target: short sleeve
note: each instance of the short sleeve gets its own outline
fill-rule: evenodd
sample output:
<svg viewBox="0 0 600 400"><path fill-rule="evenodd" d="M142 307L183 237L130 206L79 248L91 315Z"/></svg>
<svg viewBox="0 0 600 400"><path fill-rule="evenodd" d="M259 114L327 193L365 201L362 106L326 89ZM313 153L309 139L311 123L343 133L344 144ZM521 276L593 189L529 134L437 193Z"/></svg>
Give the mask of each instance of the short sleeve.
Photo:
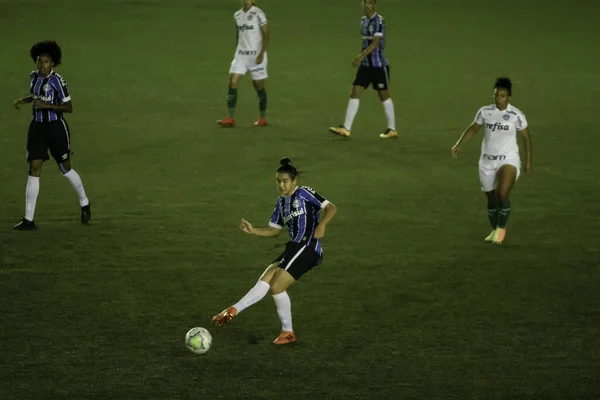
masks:
<svg viewBox="0 0 600 400"><path fill-rule="evenodd" d="M374 35L375 37L380 36L378 37L382 37L384 36L385 24L385 20L382 18L377 18L376 21L376 29Z"/></svg>
<svg viewBox="0 0 600 400"><path fill-rule="evenodd" d="M51 82L54 88L58 95L58 97L63 104L67 102L71 101L71 99L67 83L61 76L55 75Z"/></svg>
<svg viewBox="0 0 600 400"><path fill-rule="evenodd" d="M483 107L479 109L475 117L474 122L475 123L482 126L483 124L484 126L483 113Z"/></svg>
<svg viewBox="0 0 600 400"><path fill-rule="evenodd" d="M282 229L284 224L281 214L281 205L279 199L278 200L272 214L269 224L269 226L278 229Z"/></svg>
<svg viewBox="0 0 600 400"><path fill-rule="evenodd" d="M528 122L524 114L520 112L518 113L517 114L517 118L516 127L519 131L527 128L528 126Z"/></svg>
<svg viewBox="0 0 600 400"><path fill-rule="evenodd" d="M328 200L309 187L304 186L300 189L302 189L302 195L305 200L321 209L325 209L325 207L329 204Z"/></svg>
<svg viewBox="0 0 600 400"><path fill-rule="evenodd" d="M267 24L267 19L265 14L263 11L259 9L257 12L257 18L259 26L261 26Z"/></svg>

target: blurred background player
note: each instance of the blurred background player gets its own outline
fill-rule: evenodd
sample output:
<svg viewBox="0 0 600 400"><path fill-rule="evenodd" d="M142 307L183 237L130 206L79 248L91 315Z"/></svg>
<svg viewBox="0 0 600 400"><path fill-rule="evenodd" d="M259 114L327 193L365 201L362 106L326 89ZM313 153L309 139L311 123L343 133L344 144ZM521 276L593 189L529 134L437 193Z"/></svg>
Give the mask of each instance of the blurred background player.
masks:
<svg viewBox="0 0 600 400"><path fill-rule="evenodd" d="M26 202L25 217L13 228L19 230L26 230L35 229L34 216L37 199L40 188L40 178L43 162L49 159L48 150L57 163L61 172L70 182L78 195L81 208L81 222L86 225L91 217L90 203L86 195L82 181L77 172L71 168L70 130L62 113L72 113L73 109L70 95L67 84L61 76L54 72L53 68L61 64L62 58L61 48L55 41L42 41L33 45L30 50L30 55L38 68L30 74L30 96L15 100L13 104L16 109L27 103L32 103L32 120L29 126L27 141L27 160L29 164L28 179L26 189Z"/></svg>
<svg viewBox="0 0 600 400"><path fill-rule="evenodd" d="M521 162L517 140L517 131L522 136L525 151L524 170L529 175L532 169L532 146L528 131L528 123L524 114L510 103L512 92L512 84L509 78L503 77L497 79L494 86L495 104L485 106L479 109L473 122L463 133L458 141L451 149L452 155L456 159L462 145L466 142L484 126L485 132L481 148L481 156L479 162L479 174L482 190L486 194L488 206L488 217L494 231L484 239L500 245L506 239L506 228L511 206L509 197L511 190L520 174Z"/></svg>
<svg viewBox="0 0 600 400"><path fill-rule="evenodd" d="M271 290L282 326L282 333L275 339L274 344L284 344L297 341L292 325L291 301L286 291L287 287L299 279L302 275L321 263L323 250L321 240L325 234L325 227L335 214L337 210L335 206L312 189L304 186L297 187L298 172L288 157L280 160L280 166L277 170L276 182L281 195L277 200L268 228L255 228L243 218L239 229L249 234L268 237L279 236L284 226L287 228L290 238L283 253L266 269L255 286L237 303L213 317L217 326L224 325L246 308L258 302ZM320 209L324 210L323 219L320 220Z"/></svg>
<svg viewBox="0 0 600 400"><path fill-rule="evenodd" d="M228 116L221 120L217 121L222 127L235 127L235 112L237 101L239 84L243 76L249 71L258 96L260 117L253 125L258 126L266 126L267 122L265 118L267 106L267 94L265 88L265 82L268 76L267 71L267 48L269 41L269 36L267 20L263 11L254 5L256 0L242 0L242 8L233 15L236 27L236 35L237 49L229 73L230 73L228 95Z"/></svg>
<svg viewBox="0 0 600 400"><path fill-rule="evenodd" d="M358 111L361 94L371 85L377 91L384 108L388 124L387 130L379 136L383 139L394 138L398 136L396 131L394 107L389 90L389 78L390 68L384 54L386 24L384 18L375 12L376 0L363 0L362 4L365 15L361 20L362 52L353 60L352 65L358 68L347 109L344 123L338 127L329 128L331 132L345 137L350 137L353 121Z"/></svg>

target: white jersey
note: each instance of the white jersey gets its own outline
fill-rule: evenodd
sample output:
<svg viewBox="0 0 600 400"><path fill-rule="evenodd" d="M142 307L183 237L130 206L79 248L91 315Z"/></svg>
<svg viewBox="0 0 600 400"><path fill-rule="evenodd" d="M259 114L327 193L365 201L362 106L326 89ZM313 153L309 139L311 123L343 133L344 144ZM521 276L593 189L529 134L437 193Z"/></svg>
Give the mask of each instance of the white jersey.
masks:
<svg viewBox="0 0 600 400"><path fill-rule="evenodd" d="M237 50L248 51L254 51L259 52L262 47L263 41L261 29L260 27L268 23L263 11L259 8L253 5L246 13L242 8L234 14L234 18L238 31L238 45Z"/></svg>
<svg viewBox="0 0 600 400"><path fill-rule="evenodd" d="M517 108L509 104L506 109L502 111L497 108L495 104L478 109L474 122L484 127L485 131L485 135L482 144L481 151L482 155L496 156L501 155L519 155L519 150L517 140L517 131L527 128L528 124L524 114Z"/></svg>

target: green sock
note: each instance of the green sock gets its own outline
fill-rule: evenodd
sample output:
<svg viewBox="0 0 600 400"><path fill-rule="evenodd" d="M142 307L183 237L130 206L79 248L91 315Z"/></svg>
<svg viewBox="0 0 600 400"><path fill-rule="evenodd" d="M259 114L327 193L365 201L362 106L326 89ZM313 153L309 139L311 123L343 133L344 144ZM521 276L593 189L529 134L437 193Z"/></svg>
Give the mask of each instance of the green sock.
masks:
<svg viewBox="0 0 600 400"><path fill-rule="evenodd" d="M506 228L507 222L510 212L510 208L511 204L509 199L508 199L504 201L501 200L498 208L498 227L502 228Z"/></svg>
<svg viewBox="0 0 600 400"><path fill-rule="evenodd" d="M488 218L492 227L492 229L496 229L498 225L498 210L495 204L489 204L488 202L488 208L487 210Z"/></svg>
<svg viewBox="0 0 600 400"><path fill-rule="evenodd" d="M264 89L262 90L258 90L257 92L259 100L259 109L261 118L264 118L266 114L267 104L267 94L265 90Z"/></svg>
<svg viewBox="0 0 600 400"><path fill-rule="evenodd" d="M228 99L227 103L228 105L228 113L229 117L234 118L237 101L237 95L238 89L236 88L229 88L228 93Z"/></svg>

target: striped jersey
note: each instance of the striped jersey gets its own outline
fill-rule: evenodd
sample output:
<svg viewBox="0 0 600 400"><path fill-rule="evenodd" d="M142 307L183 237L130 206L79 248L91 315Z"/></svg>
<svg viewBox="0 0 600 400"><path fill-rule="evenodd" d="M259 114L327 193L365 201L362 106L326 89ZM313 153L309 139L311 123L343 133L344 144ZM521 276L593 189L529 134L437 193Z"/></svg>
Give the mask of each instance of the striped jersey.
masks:
<svg viewBox="0 0 600 400"><path fill-rule="evenodd" d="M518 155L519 149L517 142L517 132L526 128L528 124L526 117L519 109L509 104L505 110L500 110L493 104L479 109L476 115L474 122L484 127L485 132L480 153L494 156L499 155L507 155L514 154Z"/></svg>
<svg viewBox="0 0 600 400"><path fill-rule="evenodd" d="M384 18L375 12L374 15L370 18L363 16L361 20L362 49L363 51L368 48L376 37L382 37L378 47L373 52L363 59L361 66L380 67L384 67L389 65L385 57L384 51L385 45L385 30L386 24Z"/></svg>
<svg viewBox="0 0 600 400"><path fill-rule="evenodd" d="M296 188L292 194L288 197L282 195L278 199L269 224L272 228L281 229L287 227L291 242L304 243L315 250L318 254L322 254L322 250L321 239L313 239L314 232L320 221L319 209L325 209L329 201L317 193L312 188L305 186L301 186Z"/></svg>
<svg viewBox="0 0 600 400"><path fill-rule="evenodd" d="M41 77L37 71L33 71L30 75L30 92L33 96L33 100L41 100L49 104L59 105L71 101L70 95L66 81L58 74L53 71L46 77ZM32 108L32 120L36 122L48 122L63 119L63 113L48 109L40 109Z"/></svg>

